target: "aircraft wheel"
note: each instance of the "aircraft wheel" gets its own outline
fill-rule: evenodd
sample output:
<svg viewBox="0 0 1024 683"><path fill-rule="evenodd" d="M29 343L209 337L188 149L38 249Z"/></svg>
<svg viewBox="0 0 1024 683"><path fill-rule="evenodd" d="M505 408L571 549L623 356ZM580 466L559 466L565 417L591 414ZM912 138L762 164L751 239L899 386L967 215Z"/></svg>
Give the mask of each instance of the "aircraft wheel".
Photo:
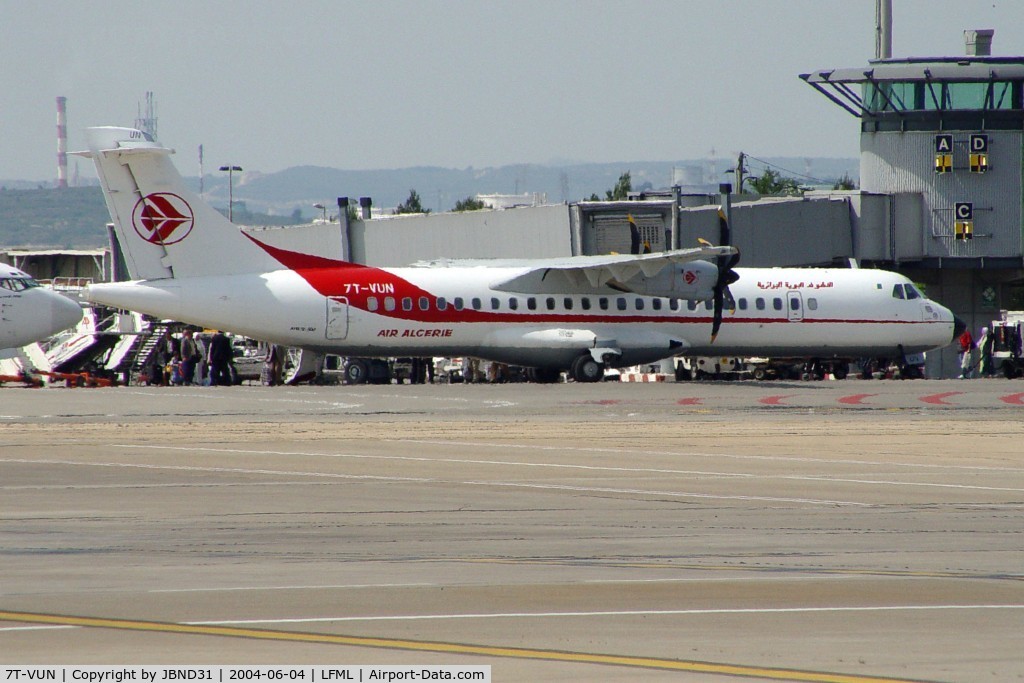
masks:
<svg viewBox="0 0 1024 683"><path fill-rule="evenodd" d="M764 381L767 377L767 370L763 367L756 367L753 371L752 375L754 379L758 381Z"/></svg>
<svg viewBox="0 0 1024 683"><path fill-rule="evenodd" d="M369 373L369 368L365 361L357 360L350 360L345 366L344 373L345 381L349 384L361 384L367 381Z"/></svg>
<svg viewBox="0 0 1024 683"><path fill-rule="evenodd" d="M603 367L589 355L582 355L573 362L571 369L571 374L574 380L578 382L596 382L603 379L604 373Z"/></svg>
<svg viewBox="0 0 1024 683"><path fill-rule="evenodd" d="M835 365L832 369L832 374L836 380L842 380L846 379L848 375L848 371L845 365Z"/></svg>

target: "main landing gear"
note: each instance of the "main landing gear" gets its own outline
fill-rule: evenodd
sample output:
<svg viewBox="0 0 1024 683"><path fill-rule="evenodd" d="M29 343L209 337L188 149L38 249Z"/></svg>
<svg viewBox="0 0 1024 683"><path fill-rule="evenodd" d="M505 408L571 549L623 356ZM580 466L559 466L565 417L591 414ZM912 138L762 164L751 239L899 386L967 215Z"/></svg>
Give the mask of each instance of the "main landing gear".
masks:
<svg viewBox="0 0 1024 683"><path fill-rule="evenodd" d="M570 368L570 376L577 382L586 383L597 382L603 379L604 375L604 369L603 365L599 363L589 354L585 354L576 358L573 362Z"/></svg>

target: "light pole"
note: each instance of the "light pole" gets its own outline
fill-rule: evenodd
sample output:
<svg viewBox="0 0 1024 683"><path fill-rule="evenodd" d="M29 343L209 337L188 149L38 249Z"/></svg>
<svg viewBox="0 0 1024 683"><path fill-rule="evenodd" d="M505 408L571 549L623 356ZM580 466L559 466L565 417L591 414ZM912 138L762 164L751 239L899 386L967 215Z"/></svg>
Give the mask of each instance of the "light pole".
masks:
<svg viewBox="0 0 1024 683"><path fill-rule="evenodd" d="M323 222L327 223L327 209L325 205L321 203L317 203L312 206L322 211L322 218Z"/></svg>
<svg viewBox="0 0 1024 683"><path fill-rule="evenodd" d="M229 173L229 210L228 215L229 221L233 222L233 172L240 172L243 170L240 166L234 165L226 165L219 168L220 171Z"/></svg>

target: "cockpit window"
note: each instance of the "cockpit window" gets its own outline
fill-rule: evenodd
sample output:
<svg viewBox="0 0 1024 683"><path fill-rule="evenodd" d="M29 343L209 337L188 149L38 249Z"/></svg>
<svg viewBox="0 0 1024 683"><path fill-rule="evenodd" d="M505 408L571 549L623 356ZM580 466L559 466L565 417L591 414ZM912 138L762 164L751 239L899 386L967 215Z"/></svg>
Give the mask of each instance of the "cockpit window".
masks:
<svg viewBox="0 0 1024 683"><path fill-rule="evenodd" d="M901 299L905 299L909 300L914 299L924 298L922 293L909 283L899 283L894 285L892 295L894 298Z"/></svg>
<svg viewBox="0 0 1024 683"><path fill-rule="evenodd" d="M30 278L2 278L0 281L0 288L6 289L11 291L18 292L41 286L38 282Z"/></svg>

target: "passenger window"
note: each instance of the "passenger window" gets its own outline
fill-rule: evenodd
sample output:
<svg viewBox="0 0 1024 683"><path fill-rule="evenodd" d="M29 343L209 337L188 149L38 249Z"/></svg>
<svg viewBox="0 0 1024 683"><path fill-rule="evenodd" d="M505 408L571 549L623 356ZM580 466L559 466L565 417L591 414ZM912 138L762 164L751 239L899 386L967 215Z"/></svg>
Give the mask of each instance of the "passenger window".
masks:
<svg viewBox="0 0 1024 683"><path fill-rule="evenodd" d="M438 297L436 300L436 306L437 310L442 311L446 310L448 305L447 300L443 297Z"/></svg>
<svg viewBox="0 0 1024 683"><path fill-rule="evenodd" d="M572 310L573 308L573 302L572 298L569 297L565 297L563 302L565 310Z"/></svg>
<svg viewBox="0 0 1024 683"><path fill-rule="evenodd" d="M779 311L783 311L783 303L781 298L775 297L777 298L773 298L773 306L774 310Z"/></svg>
<svg viewBox="0 0 1024 683"><path fill-rule="evenodd" d="M662 303L661 299L656 298L652 300L652 309L660 311L662 308Z"/></svg>
<svg viewBox="0 0 1024 683"><path fill-rule="evenodd" d="M550 297L546 298L546 306L548 310L554 310L555 306L555 301L554 297Z"/></svg>
<svg viewBox="0 0 1024 683"><path fill-rule="evenodd" d="M705 310L710 311L713 309L713 301L712 299L708 299L703 302L704 304Z"/></svg>
<svg viewBox="0 0 1024 683"><path fill-rule="evenodd" d="M691 300L687 300L687 308L691 311L695 311L697 307L699 302Z"/></svg>
<svg viewBox="0 0 1024 683"><path fill-rule="evenodd" d="M367 298L367 310L371 312L377 311L379 307L379 303L376 297L371 296Z"/></svg>
<svg viewBox="0 0 1024 683"><path fill-rule="evenodd" d="M425 311L429 310L429 301L428 297L423 296L419 298L419 308L421 311Z"/></svg>
<svg viewBox="0 0 1024 683"><path fill-rule="evenodd" d="M816 298L812 297L807 300L807 308L810 310L817 310L818 306L818 302L817 302Z"/></svg>
<svg viewBox="0 0 1024 683"><path fill-rule="evenodd" d="M627 310L627 300L623 297L617 297L616 302L617 308L619 311L623 311Z"/></svg>
<svg viewBox="0 0 1024 683"><path fill-rule="evenodd" d="M635 309L639 311L639 310L643 310L645 306L645 303L643 299L639 298L635 299Z"/></svg>
<svg viewBox="0 0 1024 683"><path fill-rule="evenodd" d="M764 298L758 297L755 302L756 309L762 311L766 309L766 303Z"/></svg>
<svg viewBox="0 0 1024 683"><path fill-rule="evenodd" d="M453 300L453 306L455 310L459 311L463 310L464 306L464 301L462 297L455 297Z"/></svg>
<svg viewBox="0 0 1024 683"><path fill-rule="evenodd" d="M494 310L499 310L500 308L500 301L497 297L493 297L492 299L491 297L491 309Z"/></svg>
<svg viewBox="0 0 1024 683"><path fill-rule="evenodd" d="M581 300L581 306L583 310L591 310L591 300L587 297L583 297Z"/></svg>
<svg viewBox="0 0 1024 683"><path fill-rule="evenodd" d="M517 298L513 297L509 297L509 309L512 310L517 310L518 308L518 302Z"/></svg>
<svg viewBox="0 0 1024 683"><path fill-rule="evenodd" d="M473 298L472 301L472 307L474 310L478 310L478 311L482 309L482 302L480 298Z"/></svg>
<svg viewBox="0 0 1024 683"><path fill-rule="evenodd" d="M394 311L396 307L396 301L394 297L389 296L384 298L384 307L386 311Z"/></svg>
<svg viewBox="0 0 1024 683"><path fill-rule="evenodd" d="M675 311L679 311L679 300L673 298L669 300L669 306L670 310Z"/></svg>
<svg viewBox="0 0 1024 683"><path fill-rule="evenodd" d="M537 306L537 302L535 297L529 297L527 300L527 306L529 310L536 310Z"/></svg>
<svg viewBox="0 0 1024 683"><path fill-rule="evenodd" d="M413 301L411 297L404 297L402 300L402 307L403 311L413 311Z"/></svg>
<svg viewBox="0 0 1024 683"><path fill-rule="evenodd" d="M609 306L609 301L607 297L600 297L598 300L600 310L608 310Z"/></svg>
<svg viewBox="0 0 1024 683"><path fill-rule="evenodd" d="M739 310L744 310L744 311L748 309L748 302L745 297L741 297L738 301L738 306Z"/></svg>

